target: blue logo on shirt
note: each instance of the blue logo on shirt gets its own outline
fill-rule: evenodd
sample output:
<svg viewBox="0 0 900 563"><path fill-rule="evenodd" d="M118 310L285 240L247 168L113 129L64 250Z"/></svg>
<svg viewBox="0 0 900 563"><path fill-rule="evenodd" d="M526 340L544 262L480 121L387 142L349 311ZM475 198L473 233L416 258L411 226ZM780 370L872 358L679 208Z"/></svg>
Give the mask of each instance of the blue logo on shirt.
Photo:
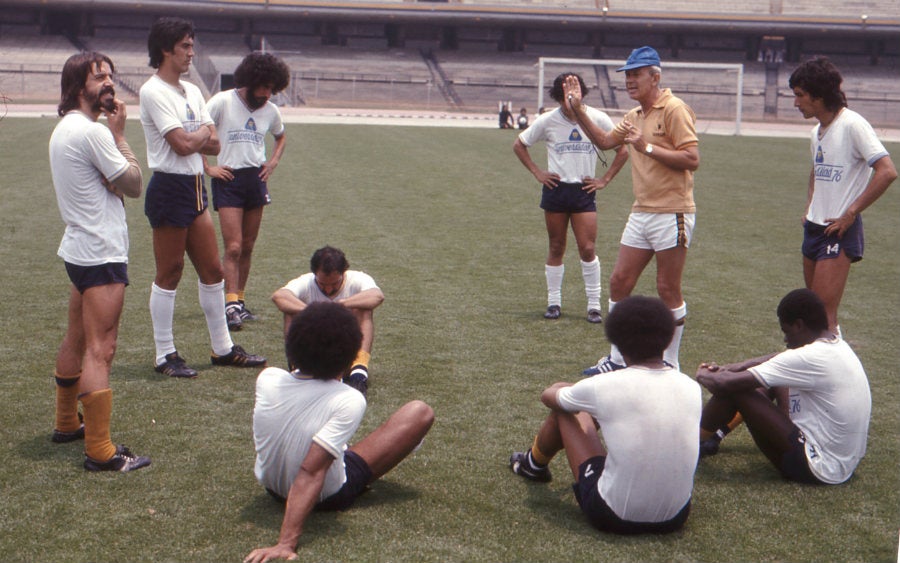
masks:
<svg viewBox="0 0 900 563"><path fill-rule="evenodd" d="M247 120L247 121L245 125L245 129L251 131L256 131L257 127L254 119L252 117Z"/></svg>
<svg viewBox="0 0 900 563"><path fill-rule="evenodd" d="M578 130L579 129L573 129L570 134L568 140L571 141L580 141L584 139Z"/></svg>

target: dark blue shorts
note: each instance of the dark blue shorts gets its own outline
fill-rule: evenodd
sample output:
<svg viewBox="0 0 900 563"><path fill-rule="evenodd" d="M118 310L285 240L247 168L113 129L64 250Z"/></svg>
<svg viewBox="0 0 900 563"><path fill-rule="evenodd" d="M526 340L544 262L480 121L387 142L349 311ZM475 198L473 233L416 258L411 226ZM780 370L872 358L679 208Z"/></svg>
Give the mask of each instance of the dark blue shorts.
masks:
<svg viewBox="0 0 900 563"><path fill-rule="evenodd" d="M596 212L595 192L588 193L582 189L585 184L579 183L568 183L560 182L555 189L551 189L545 186L542 187L542 195L540 207L548 212L566 213Z"/></svg>
<svg viewBox="0 0 900 563"><path fill-rule="evenodd" d="M661 522L632 522L621 519L607 504L599 493L598 482L602 474L605 463L605 456L596 456L585 461L579 467L579 479L572 487L577 501L582 511L594 527L602 531L628 535L647 533L654 533L661 534L674 532L682 528L689 515L691 502L689 500L676 516L669 520Z"/></svg>
<svg viewBox="0 0 900 563"><path fill-rule="evenodd" d="M345 450L344 455L345 470L347 479L338 491L316 504L315 509L322 511L342 511L350 508L357 498L366 491L372 479L372 471L366 462L357 454L351 450ZM272 496L282 502L287 500L272 490L267 488L267 492Z"/></svg>
<svg viewBox="0 0 900 563"><path fill-rule="evenodd" d="M230 207L246 209L255 209L269 204L271 200L267 187L267 183L259 177L261 167L233 169L234 178L230 182L221 180L217 178L211 178L211 184L214 210L218 211L222 207Z"/></svg>
<svg viewBox="0 0 900 563"><path fill-rule="evenodd" d="M809 221L804 221L804 235L802 247L802 253L804 257L814 261L836 258L843 251L852 262L858 262L863 258L864 244L864 234L862 217L858 215L854 223L845 233L843 237L839 238L835 235L826 236L824 232L826 227Z"/></svg>
<svg viewBox="0 0 900 563"><path fill-rule="evenodd" d="M121 283L127 286L129 283L126 263L110 263L94 266L80 266L65 262L66 270L70 280L79 292L83 294L88 289L94 287Z"/></svg>
<svg viewBox="0 0 900 563"><path fill-rule="evenodd" d="M783 477L791 481L810 484L825 484L814 475L810 469L807 457L805 451L805 436L799 428L795 428L789 437L791 444L791 448L782 458L779 470Z"/></svg>
<svg viewBox="0 0 900 563"><path fill-rule="evenodd" d="M202 214L208 205L207 195L202 175L186 175L157 172L153 173L147 187L145 199L145 214L153 228L168 226L185 228L190 226L196 217Z"/></svg>

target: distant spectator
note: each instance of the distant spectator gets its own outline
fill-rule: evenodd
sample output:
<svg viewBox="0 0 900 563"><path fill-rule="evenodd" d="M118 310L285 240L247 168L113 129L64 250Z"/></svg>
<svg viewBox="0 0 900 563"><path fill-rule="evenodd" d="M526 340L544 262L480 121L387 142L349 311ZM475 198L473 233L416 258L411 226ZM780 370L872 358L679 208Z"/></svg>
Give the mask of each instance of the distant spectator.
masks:
<svg viewBox="0 0 900 563"><path fill-rule="evenodd" d="M510 129L514 128L513 117L506 104L502 104L499 114L499 128L504 129Z"/></svg>
<svg viewBox="0 0 900 563"><path fill-rule="evenodd" d="M526 129L528 127L529 121L526 108L522 107L520 113L517 119L517 124L519 129L522 130Z"/></svg>

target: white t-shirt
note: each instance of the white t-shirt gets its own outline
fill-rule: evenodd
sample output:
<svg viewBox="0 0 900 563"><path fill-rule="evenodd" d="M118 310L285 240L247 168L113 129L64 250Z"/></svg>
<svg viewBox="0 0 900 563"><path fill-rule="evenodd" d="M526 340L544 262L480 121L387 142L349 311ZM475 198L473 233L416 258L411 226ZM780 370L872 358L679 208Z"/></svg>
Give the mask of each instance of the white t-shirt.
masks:
<svg viewBox="0 0 900 563"><path fill-rule="evenodd" d="M848 108L844 108L825 131L821 141L818 137L820 125L814 126L811 136L811 147L815 180L812 198L806 219L816 224L825 225L827 220L840 217L865 189L869 181L873 163L889 154L871 126L863 117Z"/></svg>
<svg viewBox="0 0 900 563"><path fill-rule="evenodd" d="M285 132L280 112L277 107L270 101L256 110L251 112L239 95L237 89L217 93L208 101L207 108L211 117L215 121L222 149L217 157L217 163L221 166L228 166L234 169L259 167L266 162L265 145L265 134L270 131L277 138Z"/></svg>
<svg viewBox="0 0 900 563"><path fill-rule="evenodd" d="M871 396L866 374L858 358L848 344L842 339L821 339L802 347L788 350L749 370L765 387L790 387L790 418L806 437L806 453L812 473L823 482L837 484L848 480L865 454L871 408Z"/></svg>
<svg viewBox="0 0 900 563"><path fill-rule="evenodd" d="M111 131L104 125L93 120L79 111L70 111L59 121L50 138L49 153L52 177L60 213L67 226L57 254L67 262L81 266L94 266L112 262L127 263L129 244L124 203L103 185L104 178L111 182L121 176L130 165L117 148Z"/></svg>
<svg viewBox="0 0 900 563"><path fill-rule="evenodd" d="M318 302L332 301L347 298L369 289L378 288L373 278L364 272L348 270L344 274L344 280L340 289L334 297L329 297L321 291L315 281L315 273L307 273L288 282L283 289L287 289L296 297L307 304Z"/></svg>
<svg viewBox="0 0 900 563"><path fill-rule="evenodd" d="M598 482L599 493L610 508L623 520L634 522L661 522L674 518L691 498L694 476L699 454L699 429L702 403L700 386L688 376L672 368L654 369L639 367L628 368L584 379L572 386L560 389L557 394L558 403L568 412L582 411L592 415L599 424L608 453L603 472Z"/></svg>
<svg viewBox="0 0 900 563"><path fill-rule="evenodd" d="M271 367L262 371L257 378L255 404L253 414L253 433L256 452L255 475L263 486L286 498L313 441L335 458L328 470L319 500L323 500L338 491L346 480L344 452L362 420L366 409L366 401L361 393L337 380L320 380L305 376L292 374L282 369Z"/></svg>
<svg viewBox="0 0 900 563"><path fill-rule="evenodd" d="M179 156L165 139L165 135L174 129L182 128L188 133L193 133L204 125L215 125L208 112L201 91L197 86L183 80L179 82L181 89L169 84L154 74L144 84L140 90L140 118L147 144L148 166L151 170L175 174L194 175L203 174L203 160L201 154L196 153L186 156Z"/></svg>
<svg viewBox="0 0 900 563"><path fill-rule="evenodd" d="M598 153L591 141L577 123L567 119L559 107L538 116L532 125L519 134L518 138L527 148L540 141L546 142L548 161L548 171L559 175L562 182L571 183L581 183L586 176L595 177ZM586 111L591 121L606 132L612 130L614 125L610 118L602 111L586 106Z"/></svg>

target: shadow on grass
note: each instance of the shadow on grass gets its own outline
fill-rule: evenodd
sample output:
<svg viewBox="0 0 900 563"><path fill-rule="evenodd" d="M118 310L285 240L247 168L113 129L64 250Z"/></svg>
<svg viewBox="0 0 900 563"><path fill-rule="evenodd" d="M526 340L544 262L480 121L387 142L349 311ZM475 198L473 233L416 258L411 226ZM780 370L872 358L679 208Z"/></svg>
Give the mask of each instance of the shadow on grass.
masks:
<svg viewBox="0 0 900 563"><path fill-rule="evenodd" d="M49 431L25 439L16 443L14 449L20 458L33 461L47 462L60 465L71 463L81 468L84 458L84 440L78 440L68 443L55 443L50 440L51 431Z"/></svg>

